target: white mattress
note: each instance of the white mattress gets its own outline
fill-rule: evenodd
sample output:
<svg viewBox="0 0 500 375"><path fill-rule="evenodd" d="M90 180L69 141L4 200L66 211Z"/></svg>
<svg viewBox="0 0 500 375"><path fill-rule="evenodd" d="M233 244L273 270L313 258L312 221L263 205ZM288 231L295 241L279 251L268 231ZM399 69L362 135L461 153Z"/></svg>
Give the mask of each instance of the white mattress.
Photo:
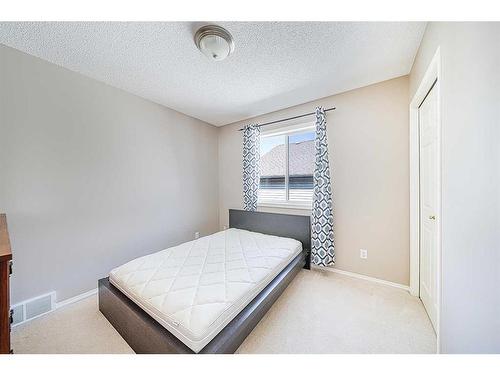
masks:
<svg viewBox="0 0 500 375"><path fill-rule="evenodd" d="M254 298L264 289L267 284L289 264L292 259L302 251L301 243L293 239L273 236L237 229L230 229L133 260L110 271L110 282L196 353L207 344Z"/></svg>

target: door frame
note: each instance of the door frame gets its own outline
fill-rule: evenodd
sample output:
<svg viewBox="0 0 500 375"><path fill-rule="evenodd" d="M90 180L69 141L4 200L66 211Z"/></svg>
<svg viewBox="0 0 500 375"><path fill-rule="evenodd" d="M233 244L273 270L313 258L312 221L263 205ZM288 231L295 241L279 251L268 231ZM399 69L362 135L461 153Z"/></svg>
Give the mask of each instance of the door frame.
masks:
<svg viewBox="0 0 500 375"><path fill-rule="evenodd" d="M438 139L437 144L437 180L438 189L437 200L437 253L436 280L437 302L436 330L437 342L437 352L440 352L441 295L441 283L442 215L441 203L442 197L442 137L441 114L441 94L440 90L441 76L441 65L440 48L438 47L424 75L419 84L418 88L409 105L409 143L410 201L410 294L419 297L420 275L420 242L420 170L419 166L420 162L419 141L419 107L434 84L434 88L437 92Z"/></svg>

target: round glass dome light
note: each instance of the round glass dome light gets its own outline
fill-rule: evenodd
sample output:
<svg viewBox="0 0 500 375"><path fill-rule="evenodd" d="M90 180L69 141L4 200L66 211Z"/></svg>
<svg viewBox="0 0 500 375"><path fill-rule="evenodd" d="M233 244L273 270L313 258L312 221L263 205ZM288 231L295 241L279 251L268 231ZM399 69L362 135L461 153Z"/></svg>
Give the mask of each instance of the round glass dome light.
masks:
<svg viewBox="0 0 500 375"><path fill-rule="evenodd" d="M195 44L202 53L210 59L217 61L223 60L233 52L234 48L234 42L230 33L222 27L214 25L208 25L200 28L195 35Z"/></svg>

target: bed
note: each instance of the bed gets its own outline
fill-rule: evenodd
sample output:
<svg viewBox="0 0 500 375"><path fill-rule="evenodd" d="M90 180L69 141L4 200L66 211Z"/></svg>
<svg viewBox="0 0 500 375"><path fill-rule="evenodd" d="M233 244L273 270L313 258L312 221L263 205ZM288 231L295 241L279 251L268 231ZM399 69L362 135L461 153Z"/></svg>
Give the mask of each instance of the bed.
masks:
<svg viewBox="0 0 500 375"><path fill-rule="evenodd" d="M135 259L112 270L109 277L99 280L99 309L136 353L234 353L248 335L301 269L310 267L310 218L305 216L229 210L229 229L152 254Z"/></svg>

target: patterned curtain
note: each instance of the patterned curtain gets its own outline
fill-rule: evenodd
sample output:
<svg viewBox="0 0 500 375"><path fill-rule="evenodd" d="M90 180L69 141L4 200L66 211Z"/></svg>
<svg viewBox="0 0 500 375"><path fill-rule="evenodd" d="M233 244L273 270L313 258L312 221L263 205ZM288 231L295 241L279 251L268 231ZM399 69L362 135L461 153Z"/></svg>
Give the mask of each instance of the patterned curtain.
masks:
<svg viewBox="0 0 500 375"><path fill-rule="evenodd" d="M260 142L260 129L258 125L248 125L244 127L243 136L243 191L244 209L248 211L255 211L257 208L257 203L259 183Z"/></svg>
<svg viewBox="0 0 500 375"><path fill-rule="evenodd" d="M314 183L312 216L312 229L311 238L312 242L311 255L311 259L314 264L321 266L328 266L334 264L335 260L333 228L332 192L330 179L327 138L325 112L322 107L317 107L316 110L315 165L314 175L313 179Z"/></svg>

